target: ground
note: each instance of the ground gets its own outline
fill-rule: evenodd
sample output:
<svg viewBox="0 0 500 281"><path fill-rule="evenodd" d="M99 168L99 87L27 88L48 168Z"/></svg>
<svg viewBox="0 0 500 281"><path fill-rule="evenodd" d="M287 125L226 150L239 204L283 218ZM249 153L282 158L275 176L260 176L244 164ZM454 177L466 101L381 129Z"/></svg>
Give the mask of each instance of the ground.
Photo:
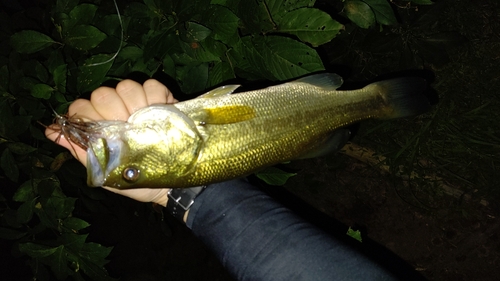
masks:
<svg viewBox="0 0 500 281"><path fill-rule="evenodd" d="M499 157L498 94L500 75L497 64L500 57L500 4L495 0L458 0L454 1L437 1L440 6L411 10L401 18L411 23L390 31L400 36L393 51L368 48L362 32L347 44L339 37L321 49L327 69L337 72L351 81L365 81L384 73L413 68L432 74L431 85L438 97L432 111L423 117L382 123L378 121L361 124L352 142L360 147L383 155L387 161L379 163L365 159L361 161L342 153L315 159L295 161L282 167L298 174L286 183L286 191L265 187L278 198L289 197L289 191L332 219L332 227L346 232L349 226L360 230L364 240L380 244L402 258L429 280L449 281L472 280L497 280L500 273L500 229L498 201L499 195L496 172ZM157 268L156 277L169 275L169 280L230 280L228 275L205 248L183 227L166 217L168 229L158 232L159 219L155 217L149 231L141 230L140 235L116 245L109 268L112 274L144 270L150 274ZM465 43L455 37L446 47L436 50L418 40L440 32L444 32L443 43L452 34L459 34L465 38ZM135 253L141 248L150 261L132 260L124 266L117 257L131 254L117 254L119 249L131 250L129 244L134 244ZM415 18L428 11L427 21L434 24L426 25L421 21L411 24ZM144 229L145 226L121 222L121 229ZM150 230L155 232L162 244L152 246ZM329 9L329 1L317 1L321 8ZM308 208L294 200L294 207L300 211ZM411 48L410 55L401 51L397 45ZM169 252L169 260L164 260L164 251ZM189 264L195 264L196 270L189 270ZM136 240L150 240L138 245ZM94 222L95 229L101 228Z"/></svg>
<svg viewBox="0 0 500 281"><path fill-rule="evenodd" d="M410 263L413 267L430 280L495 280L500 273L500 244L498 232L500 226L496 215L486 207L477 204L477 202L463 203L459 208L453 207L447 208L443 206L456 206L456 198L447 195L448 199L443 198L441 202L443 208L426 209L406 200L390 175L382 175L378 169L352 159L344 157L345 168L339 169L331 169L319 159L312 170L310 162L296 163L293 167L302 169L300 174L286 185L288 189L325 213L354 228L361 229L362 235L370 238L386 247ZM309 178L319 174L324 175L316 180L317 186L311 186ZM304 188L307 184L311 188Z"/></svg>

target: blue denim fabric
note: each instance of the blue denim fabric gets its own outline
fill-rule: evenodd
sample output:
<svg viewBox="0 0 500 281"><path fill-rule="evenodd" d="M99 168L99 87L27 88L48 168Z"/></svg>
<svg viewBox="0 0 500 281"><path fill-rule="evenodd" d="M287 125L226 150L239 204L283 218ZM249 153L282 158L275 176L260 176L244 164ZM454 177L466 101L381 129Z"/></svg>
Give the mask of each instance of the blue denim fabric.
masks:
<svg viewBox="0 0 500 281"><path fill-rule="evenodd" d="M326 233L299 217L254 186L241 179L211 185L197 198L189 213L187 225L216 255L228 271L238 280L280 280L284 281L299 280L307 281L326 280L399 280L373 261L350 246Z"/></svg>

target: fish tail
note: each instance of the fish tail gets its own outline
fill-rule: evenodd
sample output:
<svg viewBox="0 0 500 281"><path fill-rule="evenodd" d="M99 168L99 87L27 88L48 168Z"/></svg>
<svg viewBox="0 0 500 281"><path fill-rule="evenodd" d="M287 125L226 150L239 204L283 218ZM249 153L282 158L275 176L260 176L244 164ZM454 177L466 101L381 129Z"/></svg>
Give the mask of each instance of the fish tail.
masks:
<svg viewBox="0 0 500 281"><path fill-rule="evenodd" d="M387 108L379 119L388 119L405 117L417 115L425 112L430 109L430 104L428 99L425 95L427 87L427 83L425 79L416 77L403 77L372 83L365 88L374 88L365 90L374 91L380 95L384 100L386 102Z"/></svg>

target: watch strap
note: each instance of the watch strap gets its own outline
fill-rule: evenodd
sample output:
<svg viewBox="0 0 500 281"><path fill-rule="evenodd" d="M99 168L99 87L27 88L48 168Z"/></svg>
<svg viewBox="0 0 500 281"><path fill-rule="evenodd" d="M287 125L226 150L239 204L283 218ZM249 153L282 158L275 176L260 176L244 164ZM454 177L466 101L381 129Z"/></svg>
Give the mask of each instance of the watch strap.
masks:
<svg viewBox="0 0 500 281"><path fill-rule="evenodd" d="M168 191L168 196L167 209L174 217L184 223L184 216L186 212L187 212L194 202L195 198L207 187L205 186L196 186L198 187L184 188L174 188Z"/></svg>

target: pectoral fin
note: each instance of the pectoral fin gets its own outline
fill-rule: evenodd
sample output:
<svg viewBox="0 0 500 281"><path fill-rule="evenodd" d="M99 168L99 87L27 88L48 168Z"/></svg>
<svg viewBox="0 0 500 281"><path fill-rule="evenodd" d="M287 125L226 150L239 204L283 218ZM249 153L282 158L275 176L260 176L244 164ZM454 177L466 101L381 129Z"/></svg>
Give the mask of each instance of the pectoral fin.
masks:
<svg viewBox="0 0 500 281"><path fill-rule="evenodd" d="M314 144L313 147L300 157L297 159L303 159L320 157L325 155L339 151L345 144L348 141L351 134L350 130L346 129L338 129L328 136Z"/></svg>

